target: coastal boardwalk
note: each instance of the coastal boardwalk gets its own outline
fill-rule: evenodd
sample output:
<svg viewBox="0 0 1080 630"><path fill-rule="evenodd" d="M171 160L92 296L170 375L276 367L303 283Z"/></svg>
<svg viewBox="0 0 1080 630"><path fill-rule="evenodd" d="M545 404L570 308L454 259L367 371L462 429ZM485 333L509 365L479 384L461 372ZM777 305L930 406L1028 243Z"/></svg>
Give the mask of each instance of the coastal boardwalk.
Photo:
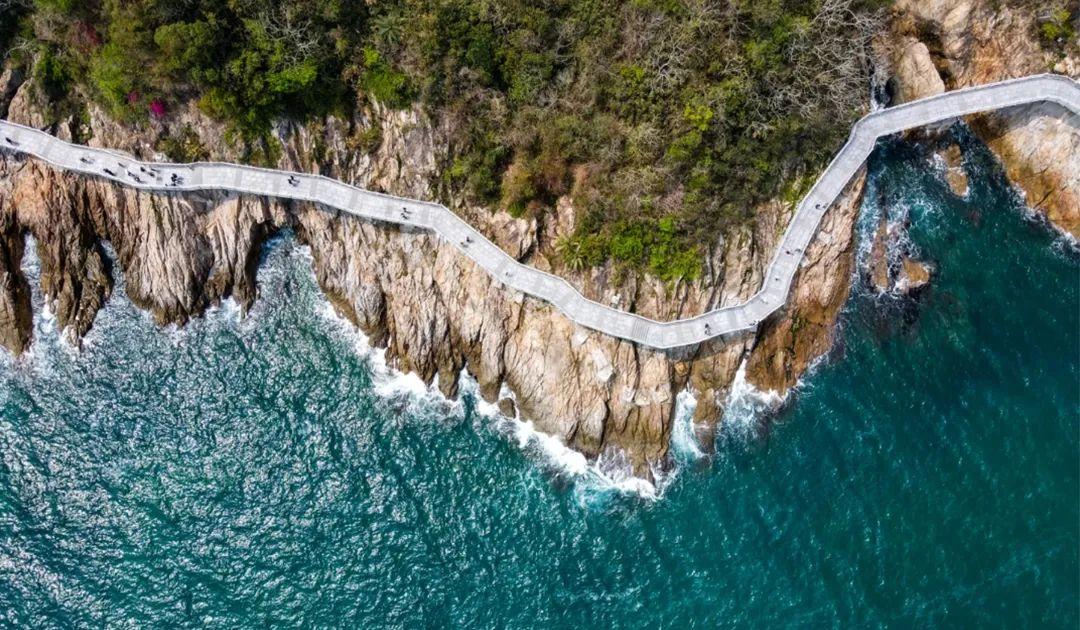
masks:
<svg viewBox="0 0 1080 630"><path fill-rule="evenodd" d="M1080 83L1059 75L1039 75L953 91L871 113L856 123L847 142L798 206L768 268L759 291L742 304L721 308L687 319L659 322L588 300L563 279L518 262L443 205L371 192L321 176L221 163L176 164L138 161L119 152L67 143L45 132L0 120L0 148L33 156L58 168L99 177L143 190L171 192L215 190L307 201L340 210L359 217L433 231L507 286L552 304L573 321L588 328L654 348L667 349L696 344L718 336L750 330L784 305L796 272L826 210L842 192L874 148L879 137L980 112L1043 101L1052 102L1080 115Z"/></svg>

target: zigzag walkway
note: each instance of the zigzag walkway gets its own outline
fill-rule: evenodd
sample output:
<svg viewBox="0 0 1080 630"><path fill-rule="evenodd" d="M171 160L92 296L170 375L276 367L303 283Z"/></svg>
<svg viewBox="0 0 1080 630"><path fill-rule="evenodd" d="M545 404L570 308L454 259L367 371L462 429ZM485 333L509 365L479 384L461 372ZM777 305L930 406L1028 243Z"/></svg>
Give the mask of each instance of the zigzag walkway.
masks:
<svg viewBox="0 0 1080 630"><path fill-rule="evenodd" d="M454 246L506 286L551 303L577 324L620 338L661 349L684 347L726 334L749 330L784 305L796 272L824 214L871 153L879 137L975 113L1043 101L1055 103L1080 114L1080 84L1066 77L1045 74L953 91L871 113L855 123L849 139L798 206L778 246L759 291L745 302L681 320L659 322L588 300L563 279L518 262L443 205L371 192L322 176L222 163L176 164L138 161L122 153L67 143L43 131L0 120L0 148L33 156L58 168L99 177L130 187L159 192L219 190L313 202L364 218L430 230Z"/></svg>

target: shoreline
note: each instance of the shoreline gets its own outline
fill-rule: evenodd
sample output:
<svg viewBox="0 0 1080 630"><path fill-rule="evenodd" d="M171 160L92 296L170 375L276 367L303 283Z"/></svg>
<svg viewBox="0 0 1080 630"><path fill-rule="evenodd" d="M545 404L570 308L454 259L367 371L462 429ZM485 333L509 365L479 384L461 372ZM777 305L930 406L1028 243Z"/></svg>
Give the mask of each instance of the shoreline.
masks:
<svg viewBox="0 0 1080 630"><path fill-rule="evenodd" d="M797 207L773 255L761 288L743 303L684 319L660 322L590 301L563 279L520 263L444 206L365 191L328 178L252 167L206 163L183 165L148 162L124 164L124 173L94 164L96 156L123 156L116 151L76 146L34 129L0 120L0 129L6 134L0 145L9 151L28 154L64 170L93 175L134 188L159 192L217 190L313 202L368 219L432 231L480 266L503 285L552 304L574 323L606 334L661 350L694 346L714 338L755 330L761 322L784 307L805 252L823 217L862 166L880 137L970 114L1035 102L1053 102L1080 114L1080 84L1062 75L1043 74L951 91L870 113L853 126L850 138ZM137 167L147 181L131 170Z"/></svg>

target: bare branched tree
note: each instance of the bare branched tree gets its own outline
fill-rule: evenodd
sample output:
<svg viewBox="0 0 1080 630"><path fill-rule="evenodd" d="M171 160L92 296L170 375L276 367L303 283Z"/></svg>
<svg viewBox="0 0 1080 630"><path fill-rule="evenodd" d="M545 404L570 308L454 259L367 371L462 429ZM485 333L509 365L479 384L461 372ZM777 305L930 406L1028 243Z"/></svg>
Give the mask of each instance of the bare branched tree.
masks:
<svg viewBox="0 0 1080 630"><path fill-rule="evenodd" d="M721 11L716 0L688 0L684 6L685 13L677 16L665 16L651 29L654 35L649 43L649 68L656 79L658 88L663 92L682 83L699 63L705 51L704 42L723 36L724 29L720 20Z"/></svg>
<svg viewBox="0 0 1080 630"><path fill-rule="evenodd" d="M780 111L792 112L810 118L826 113L839 114L856 111L866 100L870 64L869 57L871 39L882 26L883 14L854 11L853 0L823 0L819 10L809 22L798 29L788 47L785 57L788 67L783 77L769 82L752 105L757 118L765 121Z"/></svg>
<svg viewBox="0 0 1080 630"><path fill-rule="evenodd" d="M265 10L259 13L259 22L271 40L285 44L284 48L287 62L291 65L298 63L315 56L322 46L321 38L309 17L297 15L297 7L285 3L270 10Z"/></svg>

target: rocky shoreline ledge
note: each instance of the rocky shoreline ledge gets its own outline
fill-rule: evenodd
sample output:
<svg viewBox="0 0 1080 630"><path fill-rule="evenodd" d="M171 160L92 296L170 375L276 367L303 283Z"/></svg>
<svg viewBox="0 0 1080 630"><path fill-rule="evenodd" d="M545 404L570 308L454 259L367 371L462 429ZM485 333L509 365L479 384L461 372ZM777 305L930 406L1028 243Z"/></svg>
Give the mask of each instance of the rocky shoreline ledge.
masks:
<svg viewBox="0 0 1080 630"><path fill-rule="evenodd" d="M514 393L520 415L587 456L625 457L639 477L666 466L677 393L688 389L698 401L694 420L700 442L709 445L737 371L745 362L747 382L762 390L789 391L817 357L827 350L854 273L855 224L865 181L860 175L827 214L796 279L789 307L757 333L674 353L649 350L575 326L548 305L501 290L485 272L431 236L337 216L311 206L213 194L178 196L147 194L57 172L32 160L0 156L0 343L17 354L32 342L29 286L20 269L25 233L34 235L41 264L41 286L60 327L77 343L111 293L112 274L101 243L111 244L124 271L130 298L160 323L183 323L228 296L247 309L257 297L256 266L263 240L287 227L311 248L318 283L339 312L387 352L389 365L436 383L444 394L455 397L462 368L477 378L483 398L496 403L504 386ZM719 237L709 248L706 274L698 282L672 286L650 277L626 277L607 267L575 273L558 267L553 245L575 225L572 194L558 200L555 219L541 223L469 206L453 208L520 261L563 275L589 298L658 319L671 319L742 301L755 291L794 205L778 200L755 210L755 223ZM893 18L894 30L882 47L882 72L892 78L898 100L1042 71L1046 65L1025 29L1031 17L974 3L900 3ZM282 123L275 132L283 147L278 167L319 173L404 196L435 198L444 130L417 111L391 112L376 107L304 126ZM1080 130L1060 112L1038 105L970 120L973 131L1001 158L1007 175L1028 194L1029 204L1075 237L1080 229ZM192 106L166 121L135 130L92 109L88 123L69 120L49 126L49 103L19 73L7 70L0 79L0 114L15 122L46 128L62 138L88 134L92 146L113 147L151 158L162 135L191 129L212 159L238 160L222 129ZM357 133L375 126L381 130L381 146L369 156L350 150ZM990 28L996 37L980 37L972 29Z"/></svg>

